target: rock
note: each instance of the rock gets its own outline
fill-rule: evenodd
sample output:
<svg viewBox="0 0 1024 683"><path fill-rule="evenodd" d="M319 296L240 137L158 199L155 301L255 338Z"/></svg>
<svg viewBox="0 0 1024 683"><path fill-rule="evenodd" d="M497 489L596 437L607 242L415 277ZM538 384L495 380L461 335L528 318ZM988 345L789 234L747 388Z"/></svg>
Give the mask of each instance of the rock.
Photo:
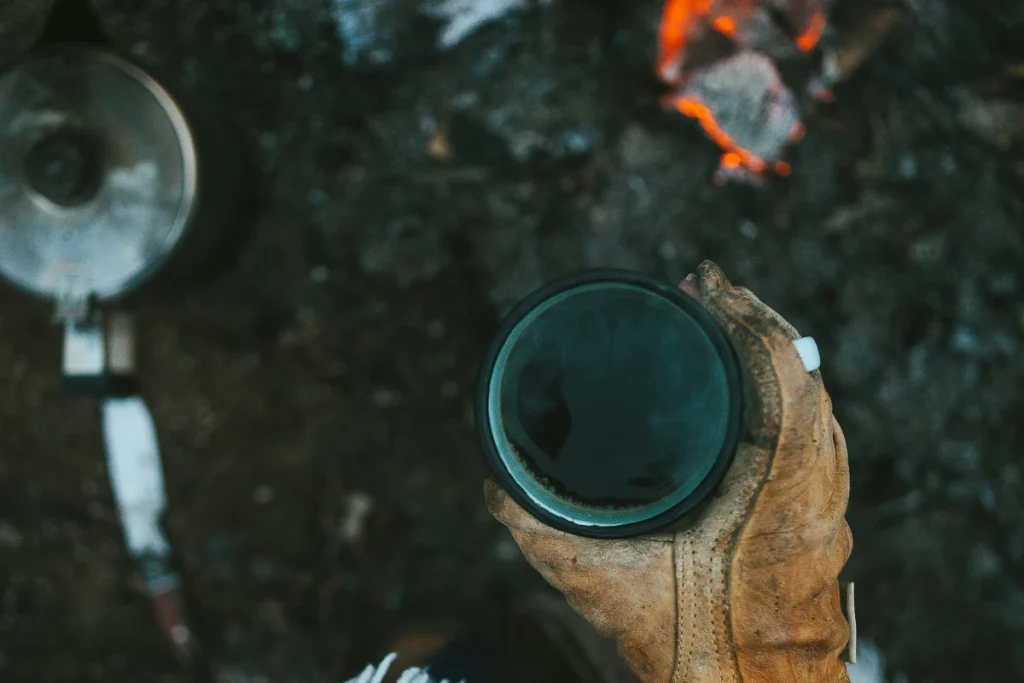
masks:
<svg viewBox="0 0 1024 683"><path fill-rule="evenodd" d="M343 58L345 63L351 66L377 66L390 62L394 56L395 42L397 38L394 22L395 14L397 10L396 4L390 0L378 0L374 2L365 2L365 0L330 0L331 16L343 45Z"/></svg>
<svg viewBox="0 0 1024 683"><path fill-rule="evenodd" d="M295 53L302 47L302 36L286 12L279 7L271 13L271 27L269 31L269 38L276 46L286 52Z"/></svg>
<svg viewBox="0 0 1024 683"><path fill-rule="evenodd" d="M365 530L366 522L375 506L375 502L371 496L363 492L354 492L348 496L346 503L346 510L338 525L338 538L349 545L362 540Z"/></svg>
<svg viewBox="0 0 1024 683"><path fill-rule="evenodd" d="M982 456L978 446L970 442L954 441L946 441L939 446L939 457L944 463L956 472L965 474L976 471L981 467Z"/></svg>
<svg viewBox="0 0 1024 683"><path fill-rule="evenodd" d="M7 63L32 46L44 27L54 0L33 0L29 2L12 1L0 3L0 65Z"/></svg>
<svg viewBox="0 0 1024 683"><path fill-rule="evenodd" d="M1024 139L1024 104L1003 100L986 100L970 98L962 102L959 112L959 122L968 130L987 142L1005 150Z"/></svg>
<svg viewBox="0 0 1024 683"><path fill-rule="evenodd" d="M627 126L620 139L618 145L620 157L624 166L629 169L643 169L659 164L668 164L671 160L671 156L663 141L655 137L644 127L636 123L632 123Z"/></svg>
<svg viewBox="0 0 1024 683"><path fill-rule="evenodd" d="M16 550L23 544L23 537L20 531L12 524L5 522L0 522L0 549Z"/></svg>
<svg viewBox="0 0 1024 683"><path fill-rule="evenodd" d="M413 219L405 221L396 219L390 222L383 231L367 231L360 252L360 264L364 272L374 275L383 275L391 278L401 287L434 279L450 262L450 256L440 233Z"/></svg>
<svg viewBox="0 0 1024 683"><path fill-rule="evenodd" d="M685 86L673 96L673 103L681 112L698 120L707 135L727 151L743 150L761 160L771 163L780 159L784 151L802 129L800 115L795 96L784 83L778 70L769 57L750 51L740 51L731 56L691 72Z"/></svg>

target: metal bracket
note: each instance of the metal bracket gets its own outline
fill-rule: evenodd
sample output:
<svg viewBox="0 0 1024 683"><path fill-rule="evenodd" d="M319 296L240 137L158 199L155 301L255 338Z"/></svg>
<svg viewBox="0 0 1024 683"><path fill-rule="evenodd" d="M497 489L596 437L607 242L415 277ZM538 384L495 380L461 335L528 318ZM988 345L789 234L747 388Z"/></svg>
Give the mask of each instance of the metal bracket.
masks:
<svg viewBox="0 0 1024 683"><path fill-rule="evenodd" d="M98 395L127 395L135 392L135 332L132 318L126 313L114 313L107 315L97 311L84 318L66 320L64 324L64 342L62 364L62 373L66 386L75 393Z"/></svg>

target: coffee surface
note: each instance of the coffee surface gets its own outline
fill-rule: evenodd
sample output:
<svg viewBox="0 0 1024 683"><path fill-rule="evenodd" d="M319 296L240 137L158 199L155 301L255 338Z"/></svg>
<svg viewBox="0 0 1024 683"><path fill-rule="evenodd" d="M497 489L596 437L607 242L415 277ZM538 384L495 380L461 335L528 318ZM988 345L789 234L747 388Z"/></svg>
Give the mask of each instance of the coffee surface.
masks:
<svg viewBox="0 0 1024 683"><path fill-rule="evenodd" d="M504 436L504 447L547 489L559 497L590 508L644 507L670 497L680 500L694 491L710 472L720 454L728 428L730 402L726 371L718 351L697 320L677 303L656 292L630 283L592 283L561 293L538 306L513 329L498 364L499 436Z"/></svg>

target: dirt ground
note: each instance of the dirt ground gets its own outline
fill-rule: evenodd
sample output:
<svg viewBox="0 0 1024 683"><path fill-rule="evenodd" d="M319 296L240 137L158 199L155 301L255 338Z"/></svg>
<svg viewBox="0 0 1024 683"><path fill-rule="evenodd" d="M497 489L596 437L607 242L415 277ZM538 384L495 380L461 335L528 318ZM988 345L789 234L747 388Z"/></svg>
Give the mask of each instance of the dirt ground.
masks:
<svg viewBox="0 0 1024 683"><path fill-rule="evenodd" d="M825 378L849 443L853 482L849 518L857 544L846 574L857 583L860 636L881 645L894 679L918 683L1024 680L1024 511L1024 196L1022 81L1024 6L990 0L906 0L909 21L827 105L806 116L808 135L789 155L794 172L759 189L712 184L718 151L690 120L663 111L652 72L659 2L561 0L505 15L444 52L435 47L438 22L401 1L283 0L152 2L100 1L113 38L141 62L156 67L246 137L259 179L252 238L218 281L173 297L139 299L143 378L161 438L172 508L167 522L187 577L203 643L213 654L221 682L339 682L384 652L395 629L544 589L508 537L481 506L482 466L470 409L477 365L500 316L512 301L559 274L589 266L624 266L674 280L708 257L819 341ZM64 394L59 384L60 335L47 305L8 289L0 297L0 680L11 683L187 681L165 645L123 546L101 452L96 403ZM862 2L840 0L833 25L839 36L868 10ZM373 502L361 526L351 511Z"/></svg>

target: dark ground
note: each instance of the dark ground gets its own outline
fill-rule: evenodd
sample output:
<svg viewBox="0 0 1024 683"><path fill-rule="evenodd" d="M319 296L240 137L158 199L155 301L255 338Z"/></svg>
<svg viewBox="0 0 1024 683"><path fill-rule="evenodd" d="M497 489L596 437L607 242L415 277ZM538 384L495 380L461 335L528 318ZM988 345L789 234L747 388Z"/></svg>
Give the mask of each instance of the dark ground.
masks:
<svg viewBox="0 0 1024 683"><path fill-rule="evenodd" d="M674 280L711 257L822 345L823 371L850 446L853 488L849 517L857 543L847 574L857 582L860 629L912 683L1024 680L1024 507L1024 197L1024 155L1017 139L1024 117L1015 97L1024 51L1012 45L1024 29L1024 5L966 0L907 0L913 20L807 122L809 133L790 156L794 173L759 190L715 187L709 180L718 153L689 120L660 111L651 70L658 2L608 3L565 0L488 25L447 54L433 50L436 26L398 1L373 3L374 35L367 45L342 44L327 2L151 2L135 13L129 0L105 1L109 30L125 49L236 119L252 143L264 187L254 238L226 277L186 298L140 306L146 391L161 434L172 507L168 524L190 582L205 641L229 683L340 681L381 653L394 626L425 617L454 616L482 602L512 599L541 585L481 503L482 464L475 443L470 406L476 367L502 310L513 300L558 274L585 266L627 266ZM5 289L0 303L0 681L185 681L163 642L122 545L104 469L95 404L66 396L58 385L59 335L47 306ZM353 539L344 529L354 495L374 501L363 532ZM440 129L451 143L450 161L432 158L427 142ZM864 10L855 0L840 1L838 33ZM336 18L356 3L335 0Z"/></svg>

